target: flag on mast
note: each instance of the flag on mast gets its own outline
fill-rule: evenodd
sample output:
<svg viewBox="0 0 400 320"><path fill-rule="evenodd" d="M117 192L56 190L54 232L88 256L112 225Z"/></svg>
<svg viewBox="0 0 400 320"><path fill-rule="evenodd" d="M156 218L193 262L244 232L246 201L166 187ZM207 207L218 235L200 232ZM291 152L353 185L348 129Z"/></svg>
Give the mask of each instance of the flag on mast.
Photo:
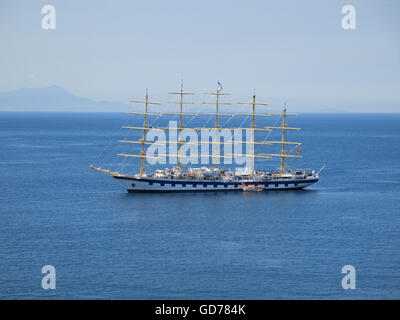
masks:
<svg viewBox="0 0 400 320"><path fill-rule="evenodd" d="M219 92L222 91L223 88L221 83L220 82L219 80L218 83L218 87L217 91Z"/></svg>

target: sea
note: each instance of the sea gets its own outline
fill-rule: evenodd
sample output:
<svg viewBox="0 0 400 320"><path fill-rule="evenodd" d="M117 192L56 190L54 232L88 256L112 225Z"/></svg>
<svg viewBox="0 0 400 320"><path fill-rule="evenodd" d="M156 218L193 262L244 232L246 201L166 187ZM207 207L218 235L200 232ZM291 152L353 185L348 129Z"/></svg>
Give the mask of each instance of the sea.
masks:
<svg viewBox="0 0 400 320"><path fill-rule="evenodd" d="M141 146L117 143L129 130L119 128L136 116L120 113L0 112L0 299L316 299L400 299L400 114L300 114L289 124L303 128L291 134L294 139L300 140L303 159L294 159L296 168L311 168L317 171L325 165L320 174L320 181L304 190L256 192L226 192L147 194L128 194L120 181L90 169L90 164L127 173L137 173L138 160L121 158L115 154ZM41 282L46 275L42 270L47 265L54 266L56 289L44 289ZM276 169L280 162L267 159L255 163L257 169ZM351 287L346 286L349 275L355 281ZM133 168L126 163L131 160Z"/></svg>

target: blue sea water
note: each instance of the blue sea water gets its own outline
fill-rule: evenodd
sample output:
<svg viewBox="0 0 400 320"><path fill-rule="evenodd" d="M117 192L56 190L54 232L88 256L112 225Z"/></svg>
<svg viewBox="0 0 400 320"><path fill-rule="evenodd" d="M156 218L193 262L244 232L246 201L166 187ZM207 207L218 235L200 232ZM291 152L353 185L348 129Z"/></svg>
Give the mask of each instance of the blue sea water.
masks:
<svg viewBox="0 0 400 320"><path fill-rule="evenodd" d="M106 167L122 161L114 152L115 143L108 145L128 115L113 113L2 113L0 119L0 299L11 299L239 299L400 299L400 114L301 114L294 122L303 129L297 138L301 140L304 158L299 163L316 169L327 164L318 183L303 191L285 191L254 193L127 194L120 182L87 168L93 161ZM56 290L43 290L41 286L43 265L53 265L56 269ZM343 265L353 265L356 270L356 290L344 290L341 285Z"/></svg>

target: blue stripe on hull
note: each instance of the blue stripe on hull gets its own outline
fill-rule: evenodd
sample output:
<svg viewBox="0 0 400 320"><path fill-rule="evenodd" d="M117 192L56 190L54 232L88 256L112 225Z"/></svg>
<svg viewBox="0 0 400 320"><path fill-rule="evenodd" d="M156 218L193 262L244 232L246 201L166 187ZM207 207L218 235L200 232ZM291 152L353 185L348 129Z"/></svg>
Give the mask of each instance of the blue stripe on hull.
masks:
<svg viewBox="0 0 400 320"><path fill-rule="evenodd" d="M242 189L215 189L217 190L209 189L203 189L193 190L195 189L187 190L143 190L137 189L139 190L131 189L127 189L127 192L130 193L184 193L203 192L227 192L238 191L242 191Z"/></svg>
<svg viewBox="0 0 400 320"><path fill-rule="evenodd" d="M217 189L215 190L211 189L193 190L195 189L189 190L141 190L127 189L128 194L129 193L185 193L206 192L232 192L236 191L245 192L240 188L236 189ZM265 191L283 191L300 190L306 187L299 187L293 188L289 187L287 188L266 189L262 190Z"/></svg>

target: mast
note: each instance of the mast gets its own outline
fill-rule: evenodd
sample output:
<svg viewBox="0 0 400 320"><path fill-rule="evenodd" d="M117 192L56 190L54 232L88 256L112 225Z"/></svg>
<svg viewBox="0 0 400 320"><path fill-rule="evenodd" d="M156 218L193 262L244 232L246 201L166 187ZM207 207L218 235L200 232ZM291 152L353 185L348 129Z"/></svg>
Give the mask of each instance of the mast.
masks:
<svg viewBox="0 0 400 320"><path fill-rule="evenodd" d="M132 100L128 102L139 103L143 103L145 104L143 128L143 133L141 141L141 145L142 145L140 157L141 158L140 163L140 177L142 177L143 173L143 166L145 155L145 146L146 130L148 130L147 125L148 105L152 104L156 105L160 105L160 103L154 102L150 102L149 99L148 94L148 90L146 87L146 94L145 101L142 101Z"/></svg>
<svg viewBox="0 0 400 320"><path fill-rule="evenodd" d="M251 128L251 135L250 148L249 157L250 155L249 164L249 168L250 172L254 172L254 148L255 140L254 142L255 122L255 115L256 117L255 110L255 106L257 105L261 105L265 106L268 104L264 103L256 103L256 98L255 91L252 98L252 102L244 103L240 102L237 104L251 104L252 106L252 110L251 117L252 115Z"/></svg>
<svg viewBox="0 0 400 320"><path fill-rule="evenodd" d="M268 113L271 115L283 115L282 126L280 127L266 127L264 128L271 129L277 129L282 130L282 137L280 141L265 141L272 144L280 144L281 146L281 152L278 154L262 154L262 155L274 157L280 157L281 159L280 172L281 174L285 172L285 158L302 158L302 156L288 154L290 153L285 150L285 145L289 144L290 145L294 145L298 146L302 144L298 142L292 142L286 141L286 130L300 130L300 128L288 127L286 121L286 117L289 115L297 116L298 114L287 113L286 107L286 103L284 106L283 113Z"/></svg>
<svg viewBox="0 0 400 320"><path fill-rule="evenodd" d="M177 161L178 169L181 169L180 164L180 154L181 140L181 136L180 134L182 130L183 125L182 120L183 112L182 114L183 108L183 104L195 104L192 102L184 102L183 99L183 95L188 94L188 95L192 95L195 93L191 92L184 92L183 89L183 80L181 80L181 88L179 92L169 92L169 94L176 94L180 95L180 99L179 102L174 102L176 101L166 103L174 103L179 104L180 107L179 112L179 126L178 133L177 152Z"/></svg>
<svg viewBox="0 0 400 320"><path fill-rule="evenodd" d="M231 103L224 102L220 102L219 100L219 96L222 95L229 95L229 93L222 93L222 87L220 87L220 83L218 81L217 90L214 92L204 92L204 94L207 94L216 95L216 99L215 104L216 108L215 119L215 126L214 131L215 129L215 137L214 150L212 160L213 158L213 165L215 169L216 167L216 159L218 155L217 154L217 150L219 150L219 147L217 147L218 143L218 130L219 124L218 126L219 106L221 104L226 105L230 105ZM203 104L213 104L215 103L209 102L203 102Z"/></svg>
<svg viewBox="0 0 400 320"><path fill-rule="evenodd" d="M285 139L286 121L286 104L283 110L283 114L282 131L282 137L281 156L281 163L280 172L283 173L284 173L285 169L285 156L284 158L285 150Z"/></svg>
<svg viewBox="0 0 400 320"><path fill-rule="evenodd" d="M216 98L216 107L215 124L215 142L219 142L218 139L218 118L219 100L219 96L217 93ZM216 155L217 155L217 144L214 144L214 150L213 154ZM214 168L216 168L216 158L213 157L213 160ZM219 88L217 88L217 92L219 92ZM215 162L214 160L215 158Z"/></svg>
<svg viewBox="0 0 400 320"><path fill-rule="evenodd" d="M142 176L143 172L143 167L144 157L143 159L144 153L144 148L145 144L144 144L146 133L147 116L148 104L148 88L146 88L145 107L144 118L143 127L142 146L141 152L140 171L140 177Z"/></svg>

